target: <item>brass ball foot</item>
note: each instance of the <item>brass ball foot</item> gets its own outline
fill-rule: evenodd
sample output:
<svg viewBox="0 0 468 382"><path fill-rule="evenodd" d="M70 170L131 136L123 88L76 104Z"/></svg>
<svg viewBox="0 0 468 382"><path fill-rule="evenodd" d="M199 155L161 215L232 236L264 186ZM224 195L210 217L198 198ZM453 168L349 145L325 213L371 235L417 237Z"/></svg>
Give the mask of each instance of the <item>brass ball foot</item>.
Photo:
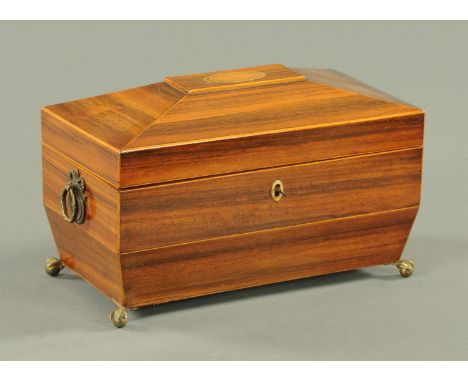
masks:
<svg viewBox="0 0 468 382"><path fill-rule="evenodd" d="M56 258L49 258L46 260L45 269L46 273L53 277L57 276L64 267L64 265L62 261Z"/></svg>
<svg viewBox="0 0 468 382"><path fill-rule="evenodd" d="M126 308L121 307L117 307L116 309L112 311L110 315L110 319L114 325L118 328L122 328L127 324L128 318L128 313Z"/></svg>
<svg viewBox="0 0 468 382"><path fill-rule="evenodd" d="M412 275L414 268L414 262L413 262L409 260L400 260L395 264L399 271L401 276L404 277L408 277Z"/></svg>

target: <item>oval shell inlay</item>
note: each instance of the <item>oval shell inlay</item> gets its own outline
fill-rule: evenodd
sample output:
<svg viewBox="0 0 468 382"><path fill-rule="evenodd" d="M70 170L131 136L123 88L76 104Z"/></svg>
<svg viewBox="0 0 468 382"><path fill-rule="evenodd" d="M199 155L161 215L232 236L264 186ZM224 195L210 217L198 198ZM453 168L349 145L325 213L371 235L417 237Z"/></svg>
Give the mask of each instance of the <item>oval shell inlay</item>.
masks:
<svg viewBox="0 0 468 382"><path fill-rule="evenodd" d="M205 77L204 80L206 83L213 84L220 84L239 83L251 81L259 79L265 77L265 73L257 71L244 71L242 72L236 72L222 73L209 76Z"/></svg>

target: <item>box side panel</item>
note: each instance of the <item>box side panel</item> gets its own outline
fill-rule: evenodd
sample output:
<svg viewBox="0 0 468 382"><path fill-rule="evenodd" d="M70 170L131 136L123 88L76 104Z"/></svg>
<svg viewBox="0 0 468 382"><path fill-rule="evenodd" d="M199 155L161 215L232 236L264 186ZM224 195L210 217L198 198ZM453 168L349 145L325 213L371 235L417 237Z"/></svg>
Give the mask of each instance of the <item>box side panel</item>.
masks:
<svg viewBox="0 0 468 382"><path fill-rule="evenodd" d="M50 208L46 207L46 211L55 241L60 257L64 264L104 294L113 300L118 304L124 306L125 304L122 282L122 276L120 264L120 256L109 248L81 229L75 224L70 224L66 223L62 216Z"/></svg>
<svg viewBox="0 0 468 382"><path fill-rule="evenodd" d="M418 207L404 209L303 225L168 247L153 250L122 255L121 259L125 293L127 305L131 307L160 303L208 294L359 268L375 265L393 263L400 258L418 209Z"/></svg>
<svg viewBox="0 0 468 382"><path fill-rule="evenodd" d="M93 174L82 166L63 156L50 147L43 145L43 204L61 216L61 194L63 189L70 182L69 171L74 169L78 169L86 184L86 215L83 224L78 225L75 223L70 224L65 222L64 218L62 217L63 222L87 233L117 253L119 247L118 238L119 231L118 224L118 206L119 198L118 191L109 184Z"/></svg>
<svg viewBox="0 0 468 382"><path fill-rule="evenodd" d="M423 143L424 113L413 115L334 126L306 129L300 129L268 134L210 141L163 147L153 149L133 151L123 151L121 159L121 186L124 187L216 175L292 164L309 162L406 148L421 147Z"/></svg>
<svg viewBox="0 0 468 382"><path fill-rule="evenodd" d="M256 171L227 176L121 191L121 252L135 251L188 242L338 218L415 206L419 205L420 193L422 149L411 149L391 152ZM271 185L277 179L283 181L285 196L278 202L271 197Z"/></svg>
<svg viewBox="0 0 468 382"><path fill-rule="evenodd" d="M55 115L46 109L43 109L41 114L42 118L42 143L52 147L67 157L80 164L94 173L116 186L119 184L119 151L111 146L97 140L92 136L73 126L68 122Z"/></svg>

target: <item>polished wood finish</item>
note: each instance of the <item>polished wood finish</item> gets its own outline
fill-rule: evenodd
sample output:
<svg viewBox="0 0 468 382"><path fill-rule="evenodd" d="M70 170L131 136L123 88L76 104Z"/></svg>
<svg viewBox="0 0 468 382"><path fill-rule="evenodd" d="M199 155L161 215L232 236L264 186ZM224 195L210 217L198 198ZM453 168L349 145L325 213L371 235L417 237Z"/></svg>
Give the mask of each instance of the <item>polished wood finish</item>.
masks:
<svg viewBox="0 0 468 382"><path fill-rule="evenodd" d="M422 149L406 150L361 156L271 169L151 187L139 188L121 192L121 252L134 251L179 243L294 225L355 215L415 206L419 204L421 176ZM277 178L284 183L286 196L278 203L273 200L270 194L272 184Z"/></svg>
<svg viewBox="0 0 468 382"><path fill-rule="evenodd" d="M61 214L47 207L45 208L60 258L67 267L71 269L97 289L121 306L126 306L122 281L122 276L120 260L120 256L109 248L78 227L76 224L69 224L65 222Z"/></svg>
<svg viewBox="0 0 468 382"><path fill-rule="evenodd" d="M104 142L116 149L122 148L156 119L162 115L184 96L163 82L136 88L59 104L45 107L44 112L52 116L59 116L98 141Z"/></svg>
<svg viewBox="0 0 468 382"><path fill-rule="evenodd" d="M62 153L116 186L120 184L120 150L151 123L174 105L183 95L165 83L159 83L151 85L123 91L45 107L42 111L42 135L43 143L56 148Z"/></svg>
<svg viewBox="0 0 468 382"><path fill-rule="evenodd" d="M409 115L422 114L420 110L413 107L370 97L340 89L307 81L217 93L211 93L184 97L168 111L126 145L122 151L149 150L172 145L178 145L230 138L234 139L242 137L273 133L341 125Z"/></svg>
<svg viewBox="0 0 468 382"><path fill-rule="evenodd" d="M92 136L88 134L83 130L79 129L61 117L53 114L46 109L42 109L42 140L43 144L55 148L65 156L80 164L99 176L114 184L119 183L119 151Z"/></svg>
<svg viewBox="0 0 468 382"><path fill-rule="evenodd" d="M160 83L45 107L42 112L44 203L60 256L65 264L121 306L135 307L236 289L393 262L399 259L419 207L425 111L338 72L329 70L292 70L279 65L174 77ZM83 224L67 223L61 214L60 197L71 169L78 169L86 183L86 216ZM276 179L282 181L286 195L278 202L271 198L271 186Z"/></svg>
<svg viewBox="0 0 468 382"><path fill-rule="evenodd" d="M212 175L252 170L299 163L310 162L333 158L338 158L362 154L422 146L424 116L420 114L386 119L360 122L352 124L333 125L316 129L296 130L232 139L225 139L189 144L182 146L169 146L156 149L127 152L122 152L121 163L121 186L124 187L195 178Z"/></svg>
<svg viewBox="0 0 468 382"><path fill-rule="evenodd" d="M119 192L113 187L101 179L85 168L72 161L48 146L44 144L43 149L43 199L44 205L60 215L61 213L61 205L60 201L62 189L68 184L69 180L68 172L73 169L79 169L80 172L86 183L86 214L84 223L79 225L73 224L79 229L88 233L97 240L105 245L114 251L119 251ZM65 225L69 224L64 221Z"/></svg>
<svg viewBox="0 0 468 382"><path fill-rule="evenodd" d="M196 164L189 171L193 177L205 176L211 173L225 173L226 169L215 158L224 157L224 153L242 151L245 145L254 148L257 160L253 162L240 162L243 156L232 158L236 163L233 171L241 171L258 168L261 163L280 165L291 163L288 155L282 156L285 150L276 151L276 145L266 147L265 143L282 142L289 147L299 140L303 145L299 153L304 156L295 160L302 162L318 160L314 153L326 151L326 158L342 156L338 147L348 155L353 155L380 150L420 146L423 121L423 113L415 108L365 96L314 83L304 81L296 83L185 97L122 149L121 166L121 186L128 186L174 180L158 170L168 163L178 162L180 167L195 160ZM346 152L340 145L329 146L340 132L350 144ZM379 130L379 120L398 129L390 133L387 142L387 133ZM190 154L194 151L200 154L199 159ZM398 118L399 123L392 123L393 118Z"/></svg>
<svg viewBox="0 0 468 382"><path fill-rule="evenodd" d="M401 255L418 208L414 207L406 209L335 220L217 239L161 248L153 250L122 255L121 259L127 306L132 307L160 303L208 294L330 273L370 266L395 262Z"/></svg>
<svg viewBox="0 0 468 382"><path fill-rule="evenodd" d="M406 105L413 106L407 102L393 96L354 78L336 70L328 69L294 68L294 71L301 74L309 81L325 85L339 88L371 97Z"/></svg>
<svg viewBox="0 0 468 382"><path fill-rule="evenodd" d="M117 188L122 188L307 162L404 148L421 147L425 113L416 107L388 98L377 92L369 92L363 87L350 86L348 78L336 76L333 81L306 72L306 80L212 93L185 94L163 82L143 87L46 107L43 111L43 141L111 183ZM309 78L320 80L325 83L315 82Z"/></svg>
<svg viewBox="0 0 468 382"><path fill-rule="evenodd" d="M276 84L280 84L305 80L305 77L280 64L274 64L272 65L261 66L239 69L213 72L180 76L166 77L165 82L182 92L188 94L199 94L241 89Z"/></svg>

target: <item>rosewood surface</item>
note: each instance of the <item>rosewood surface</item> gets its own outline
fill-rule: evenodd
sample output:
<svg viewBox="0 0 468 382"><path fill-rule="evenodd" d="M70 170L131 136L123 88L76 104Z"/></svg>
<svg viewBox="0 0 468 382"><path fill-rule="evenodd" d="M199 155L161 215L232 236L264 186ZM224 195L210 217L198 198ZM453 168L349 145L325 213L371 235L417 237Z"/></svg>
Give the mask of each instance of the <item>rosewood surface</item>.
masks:
<svg viewBox="0 0 468 382"><path fill-rule="evenodd" d="M395 262L399 260L419 207L423 149L424 111L338 72L330 70L292 70L279 64L230 71L168 77L164 82L45 107L42 112L44 204L62 262L121 306L136 307L259 285ZM71 169L78 169L86 184L86 216L83 224L68 224L61 215L60 197ZM271 184L278 179L283 182L285 195L278 203L270 197Z"/></svg>
<svg viewBox="0 0 468 382"><path fill-rule="evenodd" d="M78 230L82 230L88 233L97 240L104 244L114 251L119 251L119 223L120 219L119 214L120 207L119 200L120 194L115 188L75 162L63 156L53 149L44 145L43 148L43 199L44 205L61 215L61 207L60 200L62 190L69 180L68 172L72 169L79 169L82 176L86 183L86 215L83 224L75 224L69 226ZM64 221L64 226L69 224Z"/></svg>
<svg viewBox="0 0 468 382"><path fill-rule="evenodd" d="M176 146L162 147L154 150L121 152L121 186L141 185L175 180L195 178L215 174L230 173L300 163L406 148L421 147L424 122L424 115L417 114L408 116L380 120L364 121L348 124L303 130L295 130L233 139L228 139L188 144L182 147Z"/></svg>
<svg viewBox="0 0 468 382"><path fill-rule="evenodd" d="M126 306L122 281L122 273L121 269L120 256L85 231L65 222L62 215L47 207L45 208L52 231L59 255L64 264L97 289L121 306Z"/></svg>
<svg viewBox="0 0 468 382"><path fill-rule="evenodd" d="M261 66L250 68L247 70L243 69L187 75L166 77L165 82L177 89L186 94L198 94L263 86L268 85L295 82L305 80L304 76L280 64L275 64L271 65Z"/></svg>
<svg viewBox="0 0 468 382"><path fill-rule="evenodd" d="M417 207L400 210L334 220L272 230L166 247L153 250L121 255L121 259L127 305L131 307L159 303L225 291L359 268L369 266L395 262L400 257L418 209Z"/></svg>
<svg viewBox="0 0 468 382"><path fill-rule="evenodd" d="M424 111L383 94L355 84L348 77L335 75L331 82L329 71L315 71L311 74L290 77L290 69L282 67L274 73L284 73L285 83L198 94L185 94L164 82L96 97L49 106L43 109L43 141L119 188L243 171L396 149L422 146L422 133L424 122ZM294 77L297 82L286 82Z"/></svg>
<svg viewBox="0 0 468 382"><path fill-rule="evenodd" d="M125 252L248 232L257 231L349 216L415 206L419 204L420 192L422 149L410 149L285 167L251 172L159 186L139 188L121 192L121 251ZM276 203L270 195L271 185L277 179L283 180L286 196Z"/></svg>

